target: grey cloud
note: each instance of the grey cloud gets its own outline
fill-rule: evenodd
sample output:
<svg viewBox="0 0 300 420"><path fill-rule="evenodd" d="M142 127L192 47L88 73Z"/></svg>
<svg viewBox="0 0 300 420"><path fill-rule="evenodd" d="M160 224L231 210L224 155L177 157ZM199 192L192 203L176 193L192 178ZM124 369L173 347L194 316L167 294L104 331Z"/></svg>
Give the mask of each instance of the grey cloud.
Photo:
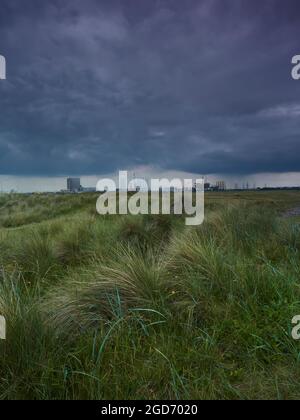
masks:
<svg viewBox="0 0 300 420"><path fill-rule="evenodd" d="M281 1L234 1L208 0L200 1L95 1L32 1L3 0L0 15L0 53L6 56L8 64L8 80L0 85L0 172L7 174L48 175L105 173L136 165L155 165L167 170L181 170L196 172L254 173L260 171L300 171L296 157L300 148L297 138L299 131L300 84L290 79L291 58L298 50L300 9L297 1L291 0L283 5Z"/></svg>

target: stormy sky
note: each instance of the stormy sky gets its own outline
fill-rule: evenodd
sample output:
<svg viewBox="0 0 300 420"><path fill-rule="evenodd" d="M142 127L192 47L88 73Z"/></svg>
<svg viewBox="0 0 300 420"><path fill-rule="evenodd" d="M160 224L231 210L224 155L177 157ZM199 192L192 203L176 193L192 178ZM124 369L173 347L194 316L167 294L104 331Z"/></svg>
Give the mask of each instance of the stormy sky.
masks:
<svg viewBox="0 0 300 420"><path fill-rule="evenodd" d="M7 81L0 81L0 174L42 177L48 176L104 174L127 168L157 168L161 171L175 171L206 174L223 174L230 177L261 173L285 173L300 172L300 82L291 78L291 58L300 52L300 0L142 0L0 0L0 53L7 59Z"/></svg>

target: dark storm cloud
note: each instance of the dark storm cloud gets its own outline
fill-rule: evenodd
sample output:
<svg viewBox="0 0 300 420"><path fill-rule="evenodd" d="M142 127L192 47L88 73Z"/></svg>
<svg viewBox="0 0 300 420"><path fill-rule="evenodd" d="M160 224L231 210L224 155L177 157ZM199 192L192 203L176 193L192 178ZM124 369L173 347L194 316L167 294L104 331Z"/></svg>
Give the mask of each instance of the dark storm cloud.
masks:
<svg viewBox="0 0 300 420"><path fill-rule="evenodd" d="M300 6L298 1L256 0L153 1L148 0L66 1L2 0L0 7L0 54L6 55L8 80L0 83L0 174L92 174L141 165L154 165L162 168L192 172L254 173L264 171L299 171L300 83L291 79L291 57L300 52L299 37Z"/></svg>

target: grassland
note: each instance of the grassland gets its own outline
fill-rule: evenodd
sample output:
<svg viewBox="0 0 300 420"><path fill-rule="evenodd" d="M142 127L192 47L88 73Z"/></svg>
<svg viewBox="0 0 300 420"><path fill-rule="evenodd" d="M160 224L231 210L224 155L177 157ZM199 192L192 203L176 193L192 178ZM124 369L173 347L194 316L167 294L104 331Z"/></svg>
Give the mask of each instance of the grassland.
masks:
<svg viewBox="0 0 300 420"><path fill-rule="evenodd" d="M0 342L0 399L300 399L299 343L291 339L291 319L300 312L300 218L281 218L282 211L300 205L300 192L281 192L255 192L206 194L206 222L200 227L186 228L183 218L172 216L98 216L95 210L96 195L42 196L0 195L0 313L7 318L7 340Z"/></svg>

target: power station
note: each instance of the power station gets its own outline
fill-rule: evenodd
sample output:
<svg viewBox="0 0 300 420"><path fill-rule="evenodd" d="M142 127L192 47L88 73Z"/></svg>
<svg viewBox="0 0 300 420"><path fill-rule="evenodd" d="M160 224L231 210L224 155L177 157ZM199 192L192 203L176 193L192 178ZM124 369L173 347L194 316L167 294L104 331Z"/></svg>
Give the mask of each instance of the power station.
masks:
<svg viewBox="0 0 300 420"><path fill-rule="evenodd" d="M67 181L67 190L70 192L80 192L82 190L81 183L81 179L79 178L68 178Z"/></svg>

